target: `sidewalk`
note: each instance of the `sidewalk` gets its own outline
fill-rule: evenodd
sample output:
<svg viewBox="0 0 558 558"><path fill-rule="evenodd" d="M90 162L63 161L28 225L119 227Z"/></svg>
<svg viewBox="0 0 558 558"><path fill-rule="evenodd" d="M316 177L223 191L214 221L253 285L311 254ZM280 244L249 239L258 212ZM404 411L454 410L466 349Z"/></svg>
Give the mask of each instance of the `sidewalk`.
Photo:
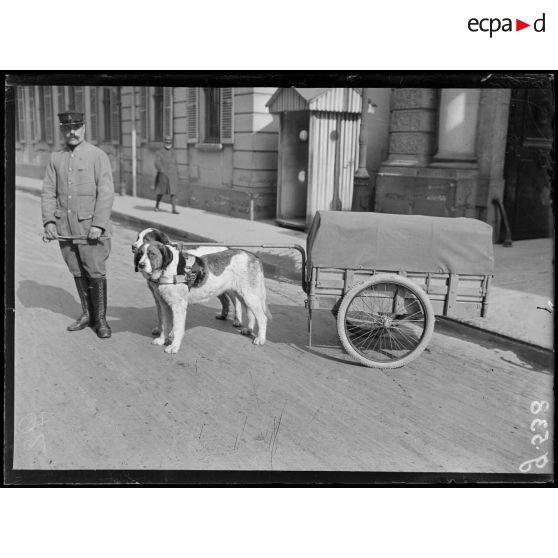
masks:
<svg viewBox="0 0 558 558"><path fill-rule="evenodd" d="M549 301L554 301L554 248L552 239L536 239L514 242L512 247L494 246L495 258L495 276L491 293L488 317L462 321L470 325L548 349L553 349L553 315L544 309ZM277 227L274 221L251 221L221 215L187 207L179 207L179 215L172 214L169 204L162 203L160 212L153 212L154 201L148 199L115 195L112 217L115 222L124 221L140 229L151 226L164 229L172 238L197 242L215 242L227 244L276 244L287 245L298 244L306 248L306 233ZM250 250L259 254L264 264L266 276L300 283L301 271L301 256L296 250L260 248ZM43 181L16 176L16 189L39 194Z"/></svg>

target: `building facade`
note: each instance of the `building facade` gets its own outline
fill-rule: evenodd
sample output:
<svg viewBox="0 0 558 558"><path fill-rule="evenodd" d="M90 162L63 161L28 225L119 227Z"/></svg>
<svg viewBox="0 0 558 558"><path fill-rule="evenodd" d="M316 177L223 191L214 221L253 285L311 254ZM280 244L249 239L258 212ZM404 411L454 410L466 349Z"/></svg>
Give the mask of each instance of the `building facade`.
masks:
<svg viewBox="0 0 558 558"><path fill-rule="evenodd" d="M264 106L275 88L121 87L122 117L123 178L127 194L131 194L134 180L132 164L135 149L137 194L142 197L153 197L152 187L156 173L154 165L155 152L161 148L164 136L172 136L179 167L179 204L248 219L262 219L274 217L277 171L277 124Z"/></svg>
<svg viewBox="0 0 558 558"><path fill-rule="evenodd" d="M285 114L271 113L269 103L278 88L260 87L213 88L203 87L89 86L16 86L16 174L42 180L50 152L62 147L56 114L70 107L86 113L86 138L109 154L117 193L152 199L155 174L154 159L166 136L172 136L179 166L178 204L247 219L284 219L283 177L292 175L294 182L310 175L284 165L286 161L298 161L297 155L281 150L292 148L310 130L303 113L290 112L288 119L294 141L285 143L280 134ZM554 163L553 136L554 101L551 89L494 89L370 88L365 160L374 194L370 208L378 212L475 217L494 226L496 241L502 237L506 224L513 239L549 236L553 233L551 175ZM308 216L310 211L335 208L334 200L325 199L318 180L310 195L298 194L292 184L288 210L294 215ZM350 149L339 161L358 166L358 143L353 139ZM344 132L328 128L327 137L335 139ZM318 152L303 156L309 162L320 156ZM324 207L314 207L317 198Z"/></svg>
<svg viewBox="0 0 558 558"><path fill-rule="evenodd" d="M495 242L506 236L515 240L551 236L553 232L551 188L554 163L553 131L554 99L551 89L443 89L409 88L394 90L392 95L388 157L381 165L376 186L375 211L391 213L410 213L456 217L474 217L493 225Z"/></svg>
<svg viewBox="0 0 558 558"><path fill-rule="evenodd" d="M109 155L115 184L119 184L121 179L121 136L120 87L50 86L16 86L16 173L32 178L43 178L50 153L62 147L62 137L59 131L57 114L70 108L84 112L86 120L86 139L104 150Z"/></svg>

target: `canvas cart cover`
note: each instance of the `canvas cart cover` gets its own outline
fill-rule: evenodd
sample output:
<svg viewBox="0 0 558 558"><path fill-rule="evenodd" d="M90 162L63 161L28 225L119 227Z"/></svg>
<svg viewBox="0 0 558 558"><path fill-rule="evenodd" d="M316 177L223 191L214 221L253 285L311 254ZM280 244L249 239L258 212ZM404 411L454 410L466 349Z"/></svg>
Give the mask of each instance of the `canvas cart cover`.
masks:
<svg viewBox="0 0 558 558"><path fill-rule="evenodd" d="M450 273L476 275L494 275L494 262L491 226L479 220L468 218L452 218L409 215L331 211L320 211L315 214L307 239L308 271L313 267L332 268L365 269L392 271Z"/></svg>

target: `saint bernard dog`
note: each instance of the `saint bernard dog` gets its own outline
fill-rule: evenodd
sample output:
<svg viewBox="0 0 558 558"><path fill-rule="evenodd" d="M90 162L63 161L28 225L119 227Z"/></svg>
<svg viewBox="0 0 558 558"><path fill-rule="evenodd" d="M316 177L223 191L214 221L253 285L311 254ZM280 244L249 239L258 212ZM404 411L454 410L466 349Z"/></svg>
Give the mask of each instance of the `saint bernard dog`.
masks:
<svg viewBox="0 0 558 558"><path fill-rule="evenodd" d="M164 351L168 353L175 353L179 350L184 336L188 302L202 302L231 290L246 305L249 327L240 329L243 335L252 335L256 322L259 330L253 341L257 346L265 343L267 323L271 316L266 303L266 294L262 262L253 254L244 250L230 249L202 256L195 256L174 246L156 241L142 243L137 252L137 266L154 286L155 294L160 297L165 304L161 304L162 316L162 332L152 342L157 345L169 344Z"/></svg>
<svg viewBox="0 0 558 558"><path fill-rule="evenodd" d="M234 327L241 327L242 315L242 305L239 299L231 292L220 294L219 298L222 308L220 314L216 315L216 319L225 320L228 318L232 308L232 319ZM134 255L134 263L135 271L138 272L138 250L144 243L155 241L174 246L179 244L175 242L172 242L166 234L158 229L154 228L147 228L138 233L136 241L132 245L132 251ZM152 335L159 336L162 330L162 320L161 299L156 293L154 283L147 280L148 287L153 296L155 302L157 313L157 326L151 330ZM198 256L224 251L228 249L227 247L206 246L202 246L197 248L188 249L188 253Z"/></svg>

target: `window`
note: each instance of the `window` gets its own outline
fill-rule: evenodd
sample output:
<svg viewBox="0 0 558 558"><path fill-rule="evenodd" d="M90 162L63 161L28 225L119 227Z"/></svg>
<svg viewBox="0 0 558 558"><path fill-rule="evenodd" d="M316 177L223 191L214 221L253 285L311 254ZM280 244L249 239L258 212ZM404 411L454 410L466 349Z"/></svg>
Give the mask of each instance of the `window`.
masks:
<svg viewBox="0 0 558 558"><path fill-rule="evenodd" d="M152 87L151 116L151 128L150 140L159 142L163 141L164 137L172 134L172 88L168 87Z"/></svg>
<svg viewBox="0 0 558 558"><path fill-rule="evenodd" d="M37 133L36 140L53 143L54 139L53 120L52 90L50 86L38 86L36 89L36 93L38 101L37 127L36 132Z"/></svg>
<svg viewBox="0 0 558 558"><path fill-rule="evenodd" d="M204 143L220 143L220 88L204 88L205 103L203 119L204 117Z"/></svg>
<svg viewBox="0 0 558 558"><path fill-rule="evenodd" d="M25 142L25 112L24 91L23 87L17 87L17 97L16 101L17 107L17 117L16 134L16 138L18 142Z"/></svg>
<svg viewBox="0 0 558 558"><path fill-rule="evenodd" d="M112 115L110 99L110 89L105 87L106 88L102 88L103 124L102 128L103 130L103 134L102 138L104 142L111 142L111 135L112 123L111 119Z"/></svg>
<svg viewBox="0 0 558 558"><path fill-rule="evenodd" d="M120 121L118 97L118 92L116 87L102 87L101 92L102 96L101 101L102 107L101 130L102 128L101 136L102 142L119 142L120 138Z"/></svg>
<svg viewBox="0 0 558 558"><path fill-rule="evenodd" d="M155 87L153 93L153 113L154 119L153 134L152 139L156 141L163 141L163 87Z"/></svg>
<svg viewBox="0 0 558 558"><path fill-rule="evenodd" d="M65 111L66 109L65 90L65 86L58 86L57 88L58 104L58 111L59 113Z"/></svg>
<svg viewBox="0 0 558 558"><path fill-rule="evenodd" d="M31 134L31 140L35 142L37 137L36 122L36 108L35 87L31 86L26 86L29 102L29 118Z"/></svg>
<svg viewBox="0 0 558 558"><path fill-rule="evenodd" d="M69 89L69 107L74 109L76 111L80 112L84 112L84 96L83 87L79 86L71 86L67 89Z"/></svg>
<svg viewBox="0 0 558 558"><path fill-rule="evenodd" d="M112 112L111 117L111 123L112 127L111 132L111 138L113 142L120 142L120 100L119 91L118 87L111 87L111 108Z"/></svg>
<svg viewBox="0 0 558 558"><path fill-rule="evenodd" d="M98 122L97 118L98 112L98 94L97 87L90 87L90 95L89 120L90 124L88 132L89 132L89 138L92 142L97 143L98 139Z"/></svg>
<svg viewBox="0 0 558 558"><path fill-rule="evenodd" d="M188 88L187 114L188 122L188 142L192 143L221 144L233 143L233 118L234 114L233 105L233 88Z"/></svg>
<svg viewBox="0 0 558 558"><path fill-rule="evenodd" d="M173 116L172 109L172 88L166 87L163 92L163 133L164 137L172 136L173 132L172 123Z"/></svg>
<svg viewBox="0 0 558 558"><path fill-rule="evenodd" d="M58 86L58 111L63 112L67 110L72 110L80 112L84 112L84 108L85 104L84 99L84 87L80 86Z"/></svg>
<svg viewBox="0 0 558 558"><path fill-rule="evenodd" d="M140 100L139 121L140 125L139 136L142 141L147 141L148 135L148 88L142 87L140 90Z"/></svg>
<svg viewBox="0 0 558 558"><path fill-rule="evenodd" d="M74 110L78 110L77 106L76 105L76 100L75 87L69 85L68 90L68 109Z"/></svg>

